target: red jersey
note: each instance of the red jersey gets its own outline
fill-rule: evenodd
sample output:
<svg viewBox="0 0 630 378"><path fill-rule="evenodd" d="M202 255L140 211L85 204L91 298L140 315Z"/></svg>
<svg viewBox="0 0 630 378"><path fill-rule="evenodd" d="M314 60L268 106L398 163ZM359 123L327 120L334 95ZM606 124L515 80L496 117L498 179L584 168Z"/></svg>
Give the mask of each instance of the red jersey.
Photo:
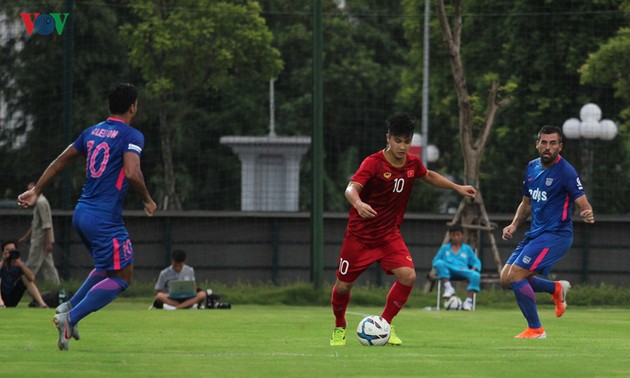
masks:
<svg viewBox="0 0 630 378"><path fill-rule="evenodd" d="M378 214L373 218L361 218L354 206L350 210L346 235L364 243L379 245L399 236L404 213L416 179L424 177L428 172L419 157L408 154L405 163L401 168L389 164L382 150L369 156L363 161L351 180L362 185L360 196L361 200L371 206Z"/></svg>

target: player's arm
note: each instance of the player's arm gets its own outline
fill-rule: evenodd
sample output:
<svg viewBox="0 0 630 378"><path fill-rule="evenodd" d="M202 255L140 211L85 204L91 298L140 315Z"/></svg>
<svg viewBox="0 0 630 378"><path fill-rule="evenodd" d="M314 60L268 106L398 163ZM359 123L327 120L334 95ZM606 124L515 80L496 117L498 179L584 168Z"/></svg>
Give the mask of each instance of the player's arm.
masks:
<svg viewBox="0 0 630 378"><path fill-rule="evenodd" d="M360 193L362 189L362 185L356 182L350 181L345 191L345 196L348 201L357 211L359 215L363 218L372 218L377 215L376 211L369 205L363 202L360 197Z"/></svg>
<svg viewBox="0 0 630 378"><path fill-rule="evenodd" d="M594 223L595 221L593 211L591 206L586 197L586 195L584 195L575 200L575 204L579 207L580 213L580 215L585 223Z"/></svg>
<svg viewBox="0 0 630 378"><path fill-rule="evenodd" d="M35 205L36 201L43 191L44 188L55 176L59 172L72 161L80 155L79 151L74 146L70 145L55 159L51 162L33 188L18 196L18 205L24 208Z"/></svg>
<svg viewBox="0 0 630 378"><path fill-rule="evenodd" d="M35 277L33 273L24 263L21 259L22 258L19 258L15 260L16 265L22 270L23 275L26 279L26 280L30 282L34 282L35 278Z"/></svg>
<svg viewBox="0 0 630 378"><path fill-rule="evenodd" d="M149 216L153 216L157 210L157 206L151 197L146 186L140 163L140 156L133 152L126 152L124 155L124 169L125 177L134 189L140 196L144 205L145 213Z"/></svg>
<svg viewBox="0 0 630 378"><path fill-rule="evenodd" d="M503 229L502 239L507 240L512 238L513 234L520 225L527 220L531 212L531 198L523 195L522 200L517 209L514 217L511 224L507 226Z"/></svg>
<svg viewBox="0 0 630 378"><path fill-rule="evenodd" d="M423 177L421 179L431 185L438 188L454 190L463 196L468 196L472 198L476 196L477 192L475 188L469 185L460 185L453 182L436 172L431 170L428 170L426 175Z"/></svg>

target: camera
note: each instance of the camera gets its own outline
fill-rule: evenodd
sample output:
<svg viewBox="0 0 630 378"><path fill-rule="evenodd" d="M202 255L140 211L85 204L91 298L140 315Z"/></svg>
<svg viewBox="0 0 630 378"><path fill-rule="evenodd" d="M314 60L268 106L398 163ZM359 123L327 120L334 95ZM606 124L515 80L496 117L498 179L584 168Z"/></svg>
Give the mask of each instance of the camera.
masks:
<svg viewBox="0 0 630 378"><path fill-rule="evenodd" d="M16 249L9 251L9 255L7 260L10 261L15 260L19 258L20 258L20 252Z"/></svg>

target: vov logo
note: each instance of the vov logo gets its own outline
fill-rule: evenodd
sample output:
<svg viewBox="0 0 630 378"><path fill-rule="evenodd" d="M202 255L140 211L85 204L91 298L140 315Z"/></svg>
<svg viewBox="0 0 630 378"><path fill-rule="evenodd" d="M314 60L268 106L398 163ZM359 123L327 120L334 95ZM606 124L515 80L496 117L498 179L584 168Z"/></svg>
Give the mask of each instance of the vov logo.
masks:
<svg viewBox="0 0 630 378"><path fill-rule="evenodd" d="M34 31L39 34L45 36L50 35L55 29L58 35L61 35L70 14L68 13L48 13L50 14L42 13L21 13L21 17L25 26L28 35L30 36Z"/></svg>

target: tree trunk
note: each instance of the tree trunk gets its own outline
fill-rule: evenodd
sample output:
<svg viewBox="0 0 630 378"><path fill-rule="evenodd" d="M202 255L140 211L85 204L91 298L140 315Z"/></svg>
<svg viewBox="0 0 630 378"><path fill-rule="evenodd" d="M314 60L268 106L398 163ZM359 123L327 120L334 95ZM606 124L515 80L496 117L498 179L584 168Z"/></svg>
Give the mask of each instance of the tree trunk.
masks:
<svg viewBox="0 0 630 378"><path fill-rule="evenodd" d="M164 211L169 210L182 210L180 199L176 191L176 181L173 161L171 141L171 126L167 119L166 113L163 105L164 101L160 98L159 119L159 132L161 145L162 159L164 170L164 182L163 195L160 201L159 208Z"/></svg>
<svg viewBox="0 0 630 378"><path fill-rule="evenodd" d="M479 248L481 241L481 231L489 232L495 261L499 272L501 268L501 262L492 231L497 226L490 222L485 207L482 194L479 188L479 176L480 164L487 141L494 125L494 121L498 110L511 102L511 98L506 98L498 103L497 96L499 89L498 83L494 82L489 90L484 118L484 124L479 132L473 133L474 111L466 85L466 79L460 53L461 43L462 15L462 6L463 0L452 0L454 11L452 18L452 27L447 17L445 7L445 0L438 0L437 7L437 13L439 22L451 65L454 82L458 98L460 143L464 159L465 184L474 185L478 190L478 195L474 200L467 198L463 199L451 223L461 223L465 230L467 243L474 248Z"/></svg>

